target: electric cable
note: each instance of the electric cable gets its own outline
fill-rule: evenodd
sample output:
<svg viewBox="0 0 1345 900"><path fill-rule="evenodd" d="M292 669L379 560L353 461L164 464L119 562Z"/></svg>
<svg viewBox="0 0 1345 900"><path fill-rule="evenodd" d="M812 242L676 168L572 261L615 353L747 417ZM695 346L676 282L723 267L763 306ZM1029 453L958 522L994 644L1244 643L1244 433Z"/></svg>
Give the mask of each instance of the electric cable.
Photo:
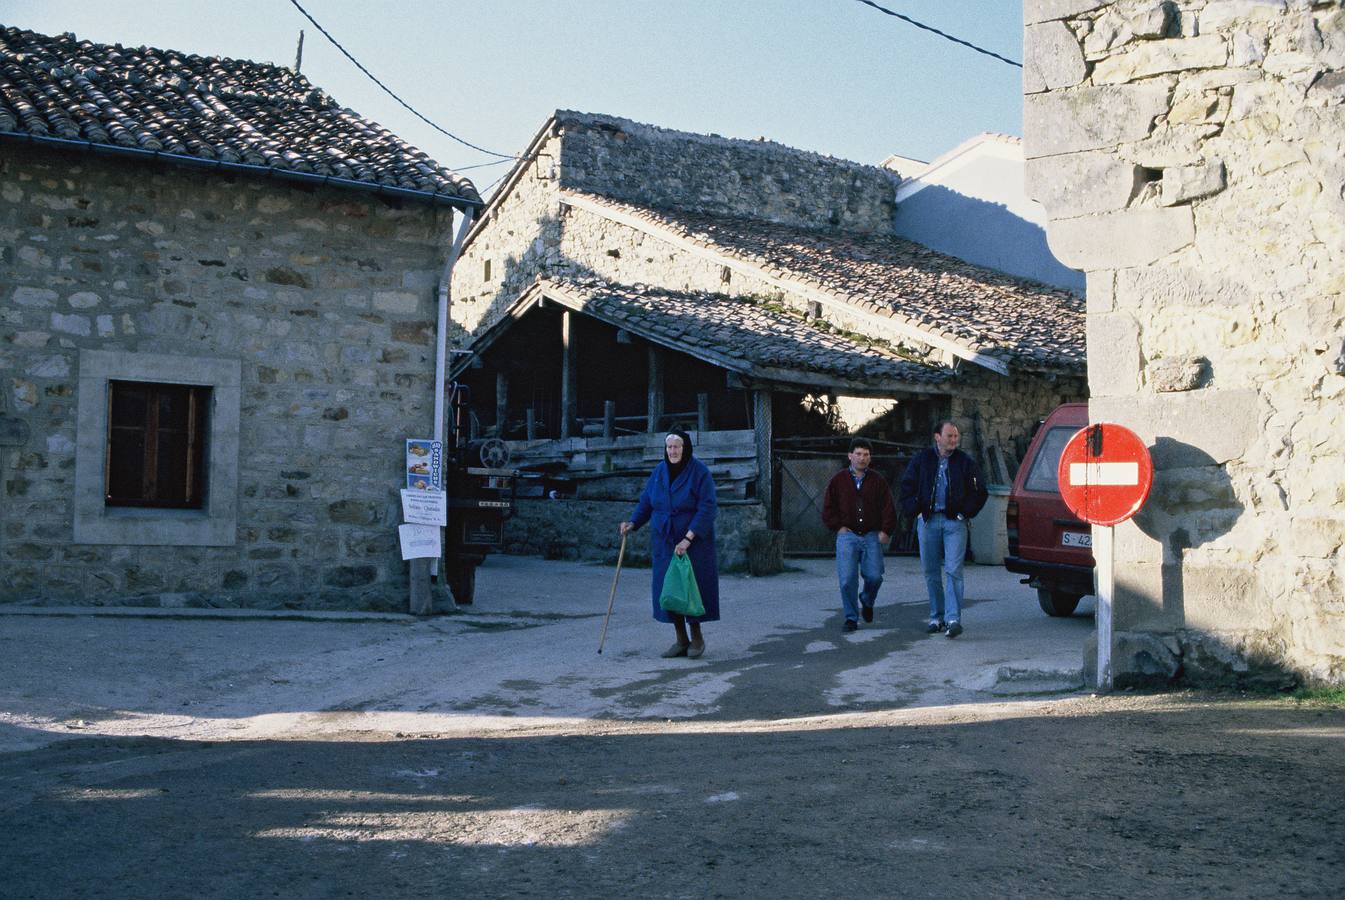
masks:
<svg viewBox="0 0 1345 900"><path fill-rule="evenodd" d="M918 28L928 31L950 41L1019 68L1024 68L1021 63L948 34L938 29L922 23L907 16L881 6L871 0L857 0L862 3L885 14L899 19Z"/></svg>
<svg viewBox="0 0 1345 900"><path fill-rule="evenodd" d="M499 165L510 162L515 161L517 157L509 157L511 158L494 160L489 162L459 167L452 167L452 171L457 172Z"/></svg>
<svg viewBox="0 0 1345 900"><path fill-rule="evenodd" d="M451 139L472 149L507 160L518 159L515 155L501 153L484 148L467 141L453 134L432 121L404 101L366 68L348 51L306 10L295 0L288 1L306 18L350 61L362 72L398 103L426 124Z"/></svg>

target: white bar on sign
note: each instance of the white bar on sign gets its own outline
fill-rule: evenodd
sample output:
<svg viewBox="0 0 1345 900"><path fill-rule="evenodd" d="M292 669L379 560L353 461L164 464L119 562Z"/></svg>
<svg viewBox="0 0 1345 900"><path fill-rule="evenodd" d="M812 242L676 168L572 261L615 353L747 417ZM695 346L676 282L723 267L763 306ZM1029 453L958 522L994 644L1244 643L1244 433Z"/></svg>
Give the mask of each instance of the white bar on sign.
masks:
<svg viewBox="0 0 1345 900"><path fill-rule="evenodd" d="M1130 486L1139 485L1139 466L1137 462L1098 462L1096 463L1071 463L1069 469L1069 477L1071 485Z"/></svg>

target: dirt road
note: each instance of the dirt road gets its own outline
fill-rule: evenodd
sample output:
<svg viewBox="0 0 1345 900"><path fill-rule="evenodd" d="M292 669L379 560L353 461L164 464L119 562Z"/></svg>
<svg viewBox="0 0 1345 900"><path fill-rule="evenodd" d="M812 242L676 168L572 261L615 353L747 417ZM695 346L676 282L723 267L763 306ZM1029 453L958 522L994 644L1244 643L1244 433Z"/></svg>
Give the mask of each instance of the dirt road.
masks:
<svg viewBox="0 0 1345 900"><path fill-rule="evenodd" d="M895 565L877 624L845 636L821 567L778 580L725 580L735 617L709 632L710 652L700 661L657 659L667 636L648 622L642 579L624 585L605 656L595 656L608 571L516 560L482 571L485 598L472 613L437 620L281 621L0 616L0 897L487 896L635 897L1340 896L1345 877L1345 709L1282 700L1194 695L1094 697L1078 689L1078 658L1088 619L1050 623L995 570L973 570L967 634L955 641L923 635L912 572Z"/></svg>
<svg viewBox="0 0 1345 900"><path fill-rule="evenodd" d="M1282 702L1126 697L843 715L784 723L592 723L482 735L330 734L319 740L196 742L144 738L80 740L0 757L0 868L6 897L105 896L560 896L564 897L1083 896L1339 896L1345 877L1345 712Z"/></svg>

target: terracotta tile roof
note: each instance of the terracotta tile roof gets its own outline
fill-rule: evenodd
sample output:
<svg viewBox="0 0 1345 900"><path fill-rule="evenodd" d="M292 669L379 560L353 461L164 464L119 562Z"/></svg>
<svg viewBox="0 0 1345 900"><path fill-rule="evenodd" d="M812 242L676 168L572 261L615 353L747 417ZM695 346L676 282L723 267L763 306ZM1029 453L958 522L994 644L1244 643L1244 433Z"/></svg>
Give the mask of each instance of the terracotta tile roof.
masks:
<svg viewBox="0 0 1345 900"><path fill-rule="evenodd" d="M1023 368L1080 371L1085 367L1085 301L1071 292L986 269L894 236L813 231L756 220L714 217L688 212L639 207L589 194L576 195L596 205L640 219L647 224L703 248L749 264L778 280L823 292L850 305L910 324L965 348Z"/></svg>
<svg viewBox="0 0 1345 900"><path fill-rule="evenodd" d="M539 283L540 290L548 297L647 339L670 345L744 374L801 384L848 384L894 390L928 388L953 379L951 368L903 359L877 343L866 343L846 335L827 331L764 300L698 291L679 291L644 285L618 284L595 278L544 278Z"/></svg>
<svg viewBox="0 0 1345 900"><path fill-rule="evenodd" d="M287 172L336 177L367 185L439 194L480 202L472 182L442 166L383 127L342 106L302 76L276 65L217 57L205 57L146 47L135 48L82 41L71 34L50 36L10 27L0 32L0 131L172 154L205 160L256 165Z"/></svg>

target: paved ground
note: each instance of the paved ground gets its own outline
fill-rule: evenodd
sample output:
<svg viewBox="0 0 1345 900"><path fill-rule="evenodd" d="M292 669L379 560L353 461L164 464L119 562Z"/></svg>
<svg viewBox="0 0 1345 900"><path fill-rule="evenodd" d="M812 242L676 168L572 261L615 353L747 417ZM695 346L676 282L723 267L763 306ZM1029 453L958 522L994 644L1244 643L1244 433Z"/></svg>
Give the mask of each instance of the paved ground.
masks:
<svg viewBox="0 0 1345 900"><path fill-rule="evenodd" d="M783 577L723 579L725 621L706 629L709 651L700 661L658 659L672 632L648 618L647 570L625 571L604 654L596 654L612 571L599 566L494 557L480 575L478 604L467 612L431 619L321 615L294 620L169 612L152 617L8 608L0 620L0 897L289 896L805 897L824 896L1340 896L1345 872L1345 710L1284 700L1186 695L1097 697L1078 691L1081 650L1092 619L1047 620L1026 588L998 569L969 569L968 632L955 641L924 635L922 591L913 560L892 560L876 624L843 636L828 562L807 561Z"/></svg>
<svg viewBox="0 0 1345 900"><path fill-rule="evenodd" d="M1072 619L1051 620L1038 610L1034 594L1001 568L969 567L966 632L955 640L926 635L924 589L915 559L890 558L874 624L844 635L831 560L794 560L795 571L769 578L729 576L722 579L723 621L705 626L708 651L701 660L662 660L658 654L672 642L673 630L650 617L649 570L624 568L602 656L597 651L613 576L611 567L496 555L478 573L478 602L461 613L419 621L410 617L309 614L301 621L169 609L143 619L143 611L10 608L0 622L0 748L33 747L71 733L187 737L267 737L348 729L456 731L518 726L524 720L643 719L775 719L877 709L983 701L1026 693L1057 693L1081 687L1081 645L1093 628L1089 600ZM74 658L71 647L116 649Z"/></svg>

